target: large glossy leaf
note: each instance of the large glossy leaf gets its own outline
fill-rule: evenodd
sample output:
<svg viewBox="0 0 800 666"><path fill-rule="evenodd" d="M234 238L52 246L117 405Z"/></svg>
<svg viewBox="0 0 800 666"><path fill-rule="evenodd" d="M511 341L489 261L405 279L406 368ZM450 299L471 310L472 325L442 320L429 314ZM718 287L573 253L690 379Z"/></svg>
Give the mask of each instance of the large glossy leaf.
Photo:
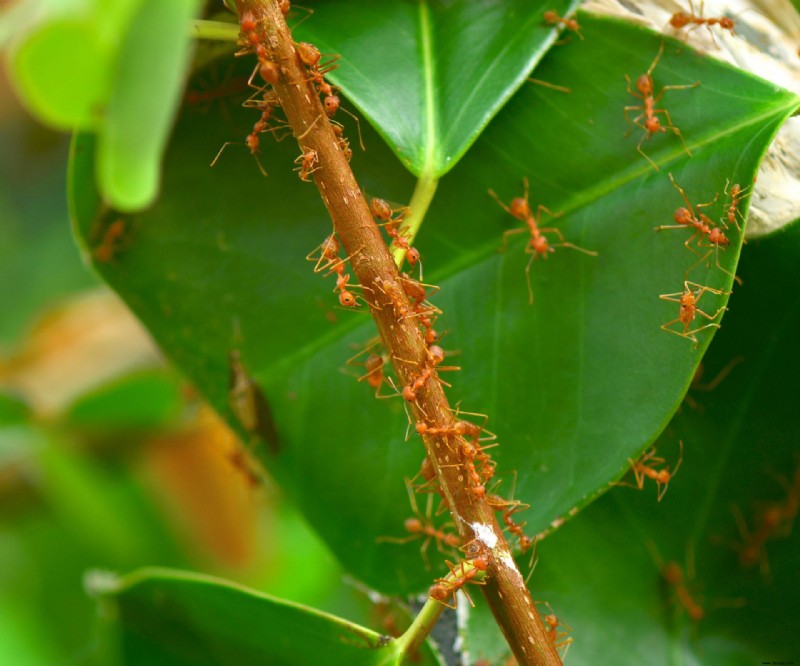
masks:
<svg viewBox="0 0 800 666"><path fill-rule="evenodd" d="M296 665L323 663L332 665L395 664L396 648L388 637L330 615L206 576L162 569L145 569L119 579L98 573L93 576L92 588L113 604L115 611L109 614L119 620L122 661L128 664L212 665L217 666L257 663ZM430 648L423 646L415 663L427 664L437 663Z"/></svg>
<svg viewBox="0 0 800 666"><path fill-rule="evenodd" d="M440 176L452 169L497 111L524 82L527 74L557 37L556 30L542 21L545 10L554 10L565 16L578 3L511 0L485 2L430 0L416 2L372 0L368 2L349 0L316 3L313 15L298 25L295 38L311 41L328 53L341 55L337 69L328 76L347 91L348 97L370 120L406 167L416 175Z"/></svg>
<svg viewBox="0 0 800 666"><path fill-rule="evenodd" d="M781 525L765 543L764 560L743 568L737 550L745 542L734 517L740 511L752 535L757 531L756 516L774 503L788 505L789 485L797 497L798 458L796 397L800 391L800 357L790 351L800 323L800 302L796 295L796 264L800 251L800 224L791 229L746 246L740 266L744 285L737 290L724 326L703 361L704 374L657 445L671 467L676 461L676 441L684 441L684 461L661 503L656 502L654 486L641 493L625 487L612 492L543 544L531 584L541 599L548 600L561 620L572 627L573 642L567 659L572 666L645 663L654 665L682 663L741 665L794 659L800 649L797 563L800 556L800 538L795 519ZM696 561L694 576L685 583L689 595L706 613L696 625L690 621L675 592L661 582L656 557L687 569L687 559ZM465 644L475 657L503 655L501 636Z"/></svg>
<svg viewBox="0 0 800 666"><path fill-rule="evenodd" d="M674 209L685 204L665 174L671 171L694 203L710 201L729 179L748 184L772 135L799 99L669 42L654 74L656 86L703 82L697 89L668 92L664 100L694 155L689 159L676 135L657 135L645 145L650 157L662 164L659 173L636 151L639 133L627 137L623 107L637 102L626 90L625 73L634 77L648 69L660 47L660 39L619 22L581 17L586 40L558 48L536 73L543 79L570 84L572 95L530 85L519 92L441 186L419 239L427 279L443 287L433 301L445 311L439 326L450 331L445 346L461 353L450 399L466 410L488 413L502 445L493 451L507 495L516 476L516 497L531 504L528 529L536 533L586 503L628 467L628 460L656 437L680 401L712 331L701 332L697 351L689 340L662 331L659 326L678 317L678 305L660 300L658 295L679 292L696 257L685 248L686 230L653 231L653 226L672 223ZM90 253L105 242L112 223L125 230L109 260L95 265L145 322L164 349L232 423L239 423L229 404L229 351L239 349L245 370L263 390L277 423L277 440L256 451L348 568L383 590L422 588L430 578L419 564L416 544L375 543L379 536L400 536L409 508L401 477L414 475L423 453L417 441L403 442L406 419L400 399L373 401L368 387L354 379L364 369L344 364L374 333L368 315L335 309L331 280L322 279L303 258L329 233L330 225L314 192L290 173L296 149L285 143L265 148L264 162L271 176L264 180L244 147L230 146L213 171L206 166L223 142L246 134L254 119L229 105L222 116L187 109L182 118L170 152L164 198L154 210L137 217L121 217L99 206L91 188L91 146L84 137L75 143L73 202L78 234ZM504 253L501 235L515 223L485 192L492 186L505 201L522 193L522 177L530 178L533 202L566 214L556 222L567 240L599 253L595 258L564 247L531 268L535 303L528 304L523 236L512 236ZM370 152L353 160L365 190L402 202L413 187L403 170L372 136ZM719 289L730 288L740 237L732 227L732 247L692 271L690 280ZM713 314L726 300L709 293L701 306ZM714 219L724 214L721 201L703 210Z"/></svg>

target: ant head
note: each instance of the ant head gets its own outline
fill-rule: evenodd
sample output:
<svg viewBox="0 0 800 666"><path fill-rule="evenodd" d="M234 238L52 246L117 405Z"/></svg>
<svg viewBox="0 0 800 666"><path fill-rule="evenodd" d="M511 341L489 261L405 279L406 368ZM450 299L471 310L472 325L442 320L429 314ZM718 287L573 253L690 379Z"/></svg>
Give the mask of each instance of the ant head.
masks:
<svg viewBox="0 0 800 666"><path fill-rule="evenodd" d="M673 586L681 584L683 580L683 573L679 565L675 562L669 562L662 568L662 575L664 579L668 584Z"/></svg>
<svg viewBox="0 0 800 666"><path fill-rule="evenodd" d="M409 384L403 388L402 394L404 399L408 402L414 402L416 399L416 393L413 388Z"/></svg>
<svg viewBox="0 0 800 666"><path fill-rule="evenodd" d="M678 29L682 28L689 24L691 20L691 16L684 12L676 12L671 18L669 22L672 27Z"/></svg>
<svg viewBox="0 0 800 666"><path fill-rule="evenodd" d="M715 227L709 230L708 239L712 244L719 245L729 245L730 241L721 229Z"/></svg>
<svg viewBox="0 0 800 666"><path fill-rule="evenodd" d="M340 100L338 96L333 94L328 94L324 99L324 106L326 114L331 117L338 111L340 104Z"/></svg>
<svg viewBox="0 0 800 666"><path fill-rule="evenodd" d="M321 53L315 45L305 42L301 42L296 44L298 54L302 62L307 66L313 68L317 66L321 58Z"/></svg>
<svg viewBox="0 0 800 666"><path fill-rule="evenodd" d="M384 363L383 359L380 355L374 354L370 354L367 358L364 363L365 369L369 372L374 372L383 367Z"/></svg>
<svg viewBox="0 0 800 666"><path fill-rule="evenodd" d="M265 82L273 85L277 83L279 79L279 66L275 63L269 60L262 60L259 70L260 73Z"/></svg>
<svg viewBox="0 0 800 666"><path fill-rule="evenodd" d="M439 340L439 336L438 332L431 328L426 331L425 336L425 340L426 344L430 346L435 344Z"/></svg>
<svg viewBox="0 0 800 666"><path fill-rule="evenodd" d="M479 426L466 420L460 419L456 421L455 427L458 434L472 437L479 436L482 430L483 429Z"/></svg>
<svg viewBox="0 0 800 666"><path fill-rule="evenodd" d="M479 556L472 560L472 565L477 569L481 571L486 571L488 568L488 561L487 557L483 556Z"/></svg>
<svg viewBox="0 0 800 666"><path fill-rule="evenodd" d="M429 348L429 355L430 359L434 366L441 364L445 357L445 353L443 349L437 345L431 345Z"/></svg>
<svg viewBox="0 0 800 666"><path fill-rule="evenodd" d="M668 484L671 478L670 472L666 469L661 469L657 474L655 478L656 482L660 484Z"/></svg>
<svg viewBox="0 0 800 666"><path fill-rule="evenodd" d="M693 621L700 621L704 616L704 609L696 605L692 605L690 609L688 609L688 613L690 617Z"/></svg>
<svg viewBox="0 0 800 666"><path fill-rule="evenodd" d="M511 214L516 218L523 221L527 221L532 215L529 203L526 198L518 197L512 200L509 207Z"/></svg>
<svg viewBox="0 0 800 666"><path fill-rule="evenodd" d="M535 254L536 256L541 255L546 256L547 253L552 250L547 239L543 234L540 234L535 236L531 236L530 242L529 244L531 249Z"/></svg>
<svg viewBox="0 0 800 666"><path fill-rule="evenodd" d="M636 86L640 93L644 95L651 95L653 91L653 85L652 78L647 74L643 74L637 78Z"/></svg>
<svg viewBox="0 0 800 666"><path fill-rule="evenodd" d="M344 290L340 293L339 298L340 304L346 307L353 307L357 304L355 296L353 293L346 290Z"/></svg>
<svg viewBox="0 0 800 666"><path fill-rule="evenodd" d="M429 593L430 598L436 601L442 602L446 600L450 594L450 590L443 584L437 583L430 588Z"/></svg>
<svg viewBox="0 0 800 666"><path fill-rule="evenodd" d="M548 23L554 23L558 21L559 17L556 12L552 10L544 11L543 17L544 21Z"/></svg>
<svg viewBox="0 0 800 666"><path fill-rule="evenodd" d="M409 518L404 522L404 526L407 531L411 533L417 533L421 531L423 526L421 521L417 518Z"/></svg>
<svg viewBox="0 0 800 666"><path fill-rule="evenodd" d="M246 144L251 153L255 154L258 150L260 141L259 137L257 133L252 133L247 136L246 140Z"/></svg>
<svg viewBox="0 0 800 666"><path fill-rule="evenodd" d="M719 24L722 29L733 30L735 25L734 20L728 17L723 17L719 19Z"/></svg>
<svg viewBox="0 0 800 666"><path fill-rule="evenodd" d="M327 259L334 259L338 256L340 249L339 241L334 234L330 234L323 242L321 249L322 255Z"/></svg>
<svg viewBox="0 0 800 666"><path fill-rule="evenodd" d="M412 247L407 251L406 255L406 259L412 267L416 265L419 261L420 257L420 253L417 249Z"/></svg>
<svg viewBox="0 0 800 666"><path fill-rule="evenodd" d="M679 224L690 225L693 221L693 217L691 213L686 207L681 207L676 209L672 218Z"/></svg>
<svg viewBox="0 0 800 666"><path fill-rule="evenodd" d="M645 119L644 124L646 130L651 134L661 131L666 131L661 125L660 120L657 116L652 116Z"/></svg>
<svg viewBox="0 0 800 666"><path fill-rule="evenodd" d="M392 215L392 210L389 204L385 200L378 198L373 198L371 202L371 211L374 217L382 221L388 221Z"/></svg>
<svg viewBox="0 0 800 666"><path fill-rule="evenodd" d="M258 25L255 17L252 12L247 11L242 14L240 22L241 27L242 31L246 33L251 32L256 30Z"/></svg>

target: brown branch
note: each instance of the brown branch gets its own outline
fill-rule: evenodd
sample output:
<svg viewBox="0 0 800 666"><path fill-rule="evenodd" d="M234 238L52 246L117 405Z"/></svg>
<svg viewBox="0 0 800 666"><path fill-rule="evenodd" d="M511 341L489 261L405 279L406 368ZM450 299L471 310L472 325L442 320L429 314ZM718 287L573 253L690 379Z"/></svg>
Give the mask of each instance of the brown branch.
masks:
<svg viewBox="0 0 800 666"><path fill-rule="evenodd" d="M279 75L273 86L302 153L316 151L318 167L312 174L357 277L397 376L404 386L410 385L432 362L416 318L408 316L412 310L396 267L322 106L308 70L301 62L277 0L235 0L241 17L248 13L257 21L263 36L259 54L279 66ZM464 441L461 437L426 435L424 441L444 497L464 543L477 541L490 559L484 594L519 664L541 666L562 664L535 608L492 507L471 491L465 472ZM454 415L434 370L410 405L415 419L441 431L454 425Z"/></svg>

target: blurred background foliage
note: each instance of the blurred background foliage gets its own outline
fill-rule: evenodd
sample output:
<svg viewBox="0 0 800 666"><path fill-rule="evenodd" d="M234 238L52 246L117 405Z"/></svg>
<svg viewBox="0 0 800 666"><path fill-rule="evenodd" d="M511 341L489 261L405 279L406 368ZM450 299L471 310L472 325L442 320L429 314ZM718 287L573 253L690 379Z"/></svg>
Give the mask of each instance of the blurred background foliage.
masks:
<svg viewBox="0 0 800 666"><path fill-rule="evenodd" d="M374 626L394 619L374 617L375 608L355 585L343 581L339 566L275 487L255 479L234 435L162 359L140 324L84 264L71 234L65 195L69 138L41 127L19 107L4 76L0 82L0 289L0 552L0 664L103 663L95 634L97 604L84 592L83 579L90 570L128 571L144 565L174 566L225 577L279 597L300 602Z"/></svg>

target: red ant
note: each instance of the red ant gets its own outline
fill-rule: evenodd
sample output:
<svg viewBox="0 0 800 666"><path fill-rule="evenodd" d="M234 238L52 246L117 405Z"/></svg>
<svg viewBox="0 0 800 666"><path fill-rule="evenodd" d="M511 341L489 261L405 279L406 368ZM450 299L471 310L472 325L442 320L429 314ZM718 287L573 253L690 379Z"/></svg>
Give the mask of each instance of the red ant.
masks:
<svg viewBox="0 0 800 666"><path fill-rule="evenodd" d="M754 532L750 532L746 521L737 506L732 505L731 510L742 540L741 542L731 542L733 549L738 552L738 564L745 570L760 562L761 572L765 577L769 575L769 565L766 553L765 542L773 537L781 522L781 505L773 504L764 509L756 515L755 521L756 527Z"/></svg>
<svg viewBox="0 0 800 666"><path fill-rule="evenodd" d="M370 203L371 212L376 219L379 220L379 226L385 226L388 235L393 239L393 244L400 249L405 251L405 258L412 268L420 261L420 252L411 246L404 232L398 228L408 212L408 208L402 208L397 211L393 209L388 202L375 196ZM396 211L400 213L397 216L393 217Z"/></svg>
<svg viewBox="0 0 800 666"><path fill-rule="evenodd" d="M574 18L570 19L564 18L558 15L556 11L552 10L544 11L543 18L547 24L555 26L560 25L566 29L576 33L582 41L584 38L580 31L580 27L578 23Z"/></svg>
<svg viewBox="0 0 800 666"><path fill-rule="evenodd" d="M718 25L721 29L730 31L731 35L735 35L735 23L733 19L728 17L715 17L707 18L703 16L703 1L700 2L700 11L696 15L693 5L692 0L689 0L689 12L679 11L672 15L669 21L670 25L678 31L690 24L689 31L701 25L705 25L716 44L716 40L710 26Z"/></svg>
<svg viewBox="0 0 800 666"><path fill-rule="evenodd" d="M93 258L97 261L103 263L110 262L124 244L124 236L126 228L126 220L121 217L110 224L104 232L100 243L93 249L92 254Z"/></svg>
<svg viewBox="0 0 800 666"><path fill-rule="evenodd" d="M260 151L260 134L269 131L273 132L281 127L270 128L269 123L273 112L279 105L278 96L272 91L263 91L263 99L249 99L244 102L242 106L246 108L256 108L261 110L261 115L258 121L254 124L252 132L245 137L245 144L253 156L257 163L261 172L265 177L268 175L263 166L258 158ZM211 163L212 167L216 164L227 146L236 144L237 142L228 142L224 143Z"/></svg>
<svg viewBox="0 0 800 666"><path fill-rule="evenodd" d="M208 108L216 101L241 92L246 89L246 80L243 76L229 80L221 85L202 90L190 90L185 93L184 100L187 104L194 106L206 105Z"/></svg>
<svg viewBox="0 0 800 666"><path fill-rule="evenodd" d="M360 250L343 259L338 258L339 242L332 233L316 248L305 259L316 262L314 272L328 271L325 277L335 273L337 276L336 285L332 291L339 291L339 301L341 305L350 308L358 305L356 296L348 288L350 276L345 270L346 262L356 255ZM360 287L358 284L351 287ZM314 256L319 252L319 257Z"/></svg>
<svg viewBox="0 0 800 666"><path fill-rule="evenodd" d="M335 56L321 67L320 62L322 55L318 48L312 44L305 42L296 44L299 57L308 68L315 86L319 94L324 95L323 102L323 107L327 116L332 119L340 108L357 122L360 147L365 150L358 117L341 106L341 101L337 93L337 89L332 86L325 80L324 75L339 67L333 63L340 57Z"/></svg>
<svg viewBox="0 0 800 666"><path fill-rule="evenodd" d="M318 154L316 150L303 147L303 152L294 162L299 165L295 170L299 172L299 177L302 181L309 182L309 175L321 167L317 166L319 162Z"/></svg>
<svg viewBox="0 0 800 666"><path fill-rule="evenodd" d="M484 584L482 578L489 566L489 559L485 556L479 556L472 559L461 561L457 567L449 562L445 562L451 571L446 577L437 579L435 583L429 590L429 597L434 600L450 608L455 609L455 592L461 588L472 606L475 606L464 587L467 583ZM452 596L453 600L452 604L446 602Z"/></svg>
<svg viewBox="0 0 800 666"><path fill-rule="evenodd" d="M244 11L240 18L240 26L241 30L240 37L240 42L243 48L235 54L237 55L243 55L257 48L262 41L262 37L259 33L259 24L253 13L249 11Z"/></svg>
<svg viewBox="0 0 800 666"><path fill-rule="evenodd" d="M700 621L705 616L705 611L693 597L686 584L683 570L677 562L671 561L664 564L654 544L648 540L647 545L663 580L673 590L678 601L693 621ZM694 553L692 548L687 547L687 570L689 579L694 578Z"/></svg>
<svg viewBox="0 0 800 666"><path fill-rule="evenodd" d="M736 226L737 229L741 234L742 230L738 223L737 216L741 218L744 224L745 219L738 207L741 201L746 195L745 193L753 186L743 188L738 184L731 185L729 180L726 180L726 185L724 191L725 194L730 196L730 202L727 209L726 216L728 223ZM730 186L730 193L728 190L729 184Z"/></svg>
<svg viewBox="0 0 800 666"><path fill-rule="evenodd" d="M760 561L762 574L767 575L769 570L765 547L766 541L790 532L800 509L800 466L794 472L793 484L789 484L784 477L775 475L777 479L786 490L786 498L781 502L771 502L756 515L755 522L756 526L755 531L751 533L741 513L734 504L731 509L742 539L742 543L733 543L734 548L739 552L739 563L742 568L750 568Z"/></svg>
<svg viewBox="0 0 800 666"><path fill-rule="evenodd" d="M339 259L340 243L333 232L316 248L306 256L306 260L315 262L314 273L321 272L327 270L335 264ZM319 256L315 255L319 252Z"/></svg>
<svg viewBox="0 0 800 666"><path fill-rule="evenodd" d="M660 299L680 304L678 317L662 325L661 329L679 336L693 341L696 349L699 342L696 333L709 328L719 328L720 324L715 321L720 314L728 308L721 306L712 316L701 310L696 305L705 293L710 293L718 295L727 295L731 293L715 289L685 280L684 285L684 291L671 294L663 294L659 296ZM690 326L698 314L710 322L691 330ZM673 324L681 323L684 329L681 331L670 328Z"/></svg>
<svg viewBox="0 0 800 666"><path fill-rule="evenodd" d="M541 216L543 212L554 218L561 217L563 213L555 213L543 205L538 205L535 215L532 211L529 202L529 183L527 178L523 178L524 190L524 197L516 197L507 206L491 188L488 192L497 203L512 216L526 224L527 228L516 228L508 230L503 234L505 246L510 235L526 232L530 233L530 239L525 248L525 253L532 255L525 270L529 296L529 303L533 304L533 292L530 277L530 269L533 261L539 257L547 258L549 253L555 252L555 247L565 247L577 250L591 256L597 256L597 252L588 250L565 241L562 232L555 227L545 228L539 226ZM544 233L554 233L560 238L560 243L551 243Z"/></svg>
<svg viewBox="0 0 800 666"><path fill-rule="evenodd" d="M641 490L644 488L645 478L650 478L656 482L658 490L658 501L660 502L666 492L671 479L676 475L682 463L683 451L683 442L679 440L680 450L678 461L671 473L667 466L656 470L655 465L666 465L665 459L657 456L655 448L651 448L646 452L636 461L629 459L629 463L634 474L635 478L635 485L630 487L635 487ZM631 485L629 484L619 484L622 485Z"/></svg>
<svg viewBox="0 0 800 666"><path fill-rule="evenodd" d="M550 612L546 615L541 615L542 619L547 626L546 632L553 646L559 653L563 661L566 657L567 653L573 641L569 634L572 630L572 628L559 620L549 602L535 602L545 604ZM560 632L559 628L564 628ZM563 654L560 652L563 648Z"/></svg>
<svg viewBox="0 0 800 666"><path fill-rule="evenodd" d="M672 561L665 564L661 569L661 574L665 582L673 589L678 600L692 620L697 622L704 618L705 612L703 608L694 599L688 589L684 581L684 574L682 569L678 563Z"/></svg>
<svg viewBox="0 0 800 666"><path fill-rule="evenodd" d="M518 500L509 500L494 494L486 495L486 502L496 511L502 511L502 520L508 528L510 532L518 537L520 548L523 553L532 547L535 543L535 539L529 537L523 532L527 522L517 523L512 518L514 513L529 508L529 505L523 503Z"/></svg>
<svg viewBox="0 0 800 666"><path fill-rule="evenodd" d="M358 382L366 381L375 391L375 398L383 399L395 396L397 394L387 395L382 395L380 392L383 385L389 383L388 379L384 373L386 359L383 354L378 354L373 351L381 342L377 340L346 361L348 365L363 365L367 373L358 378ZM356 359L368 352L370 352L363 362L356 362Z"/></svg>
<svg viewBox="0 0 800 666"><path fill-rule="evenodd" d="M626 72L625 77L628 84L627 90L630 94L642 100L644 105L624 106L626 121L644 130L643 134L637 146L637 150L658 171L660 170L658 166L641 148L643 142L658 132L665 132L669 129L679 137L687 154L691 157L691 153L679 129L673 123L667 109L656 109L655 105L666 91L693 88L700 85L700 81L687 85L678 85L664 86L658 94L654 96L654 83L651 75L663 53L664 43L662 42L655 58L645 73L638 77L636 84L638 92L634 92L631 88L631 79ZM631 121L629 115L629 111L641 111L643 112ZM657 114L663 114L666 118L668 124L662 124Z"/></svg>
<svg viewBox="0 0 800 666"><path fill-rule="evenodd" d="M690 227L694 229L694 233L684 242L685 247L695 254L700 255L690 245L697 238L697 247L710 247L709 251L698 259L686 272L686 277L693 268L707 259L712 251L715 252L715 263L718 268L738 281L737 277L720 266L718 252L720 247L724 248L730 244L730 240L720 228L714 225L711 219L700 211L700 209L712 205L717 200L718 194L712 201L702 204L697 204L693 208L684 191L676 182L674 178L670 172L669 177L673 185L678 191L687 206L676 209L673 215L676 225L660 225L654 230L677 229ZM700 245L705 238L709 245Z"/></svg>
<svg viewBox="0 0 800 666"><path fill-rule="evenodd" d="M405 400L409 402L415 402L417 398L417 394L425 385L430 377L447 386L451 386L438 377L437 372L446 371L455 371L461 368L454 366L440 366L445 357L445 353L443 349L436 345L431 345L427 351L427 357L424 362L424 365L419 375L403 388L402 393Z"/></svg>
<svg viewBox="0 0 800 666"><path fill-rule="evenodd" d="M406 537L379 537L377 541L403 544L424 537L420 552L426 564L426 568L431 568L427 556L427 551L432 539L436 542L437 548L441 553L445 553L444 547L457 548L461 545L461 538L456 534L445 532L434 525L431 518L433 495L429 496L425 516L419 511L412 483L410 479L404 479L412 510L416 517L407 519L404 524L405 530L411 534Z"/></svg>

